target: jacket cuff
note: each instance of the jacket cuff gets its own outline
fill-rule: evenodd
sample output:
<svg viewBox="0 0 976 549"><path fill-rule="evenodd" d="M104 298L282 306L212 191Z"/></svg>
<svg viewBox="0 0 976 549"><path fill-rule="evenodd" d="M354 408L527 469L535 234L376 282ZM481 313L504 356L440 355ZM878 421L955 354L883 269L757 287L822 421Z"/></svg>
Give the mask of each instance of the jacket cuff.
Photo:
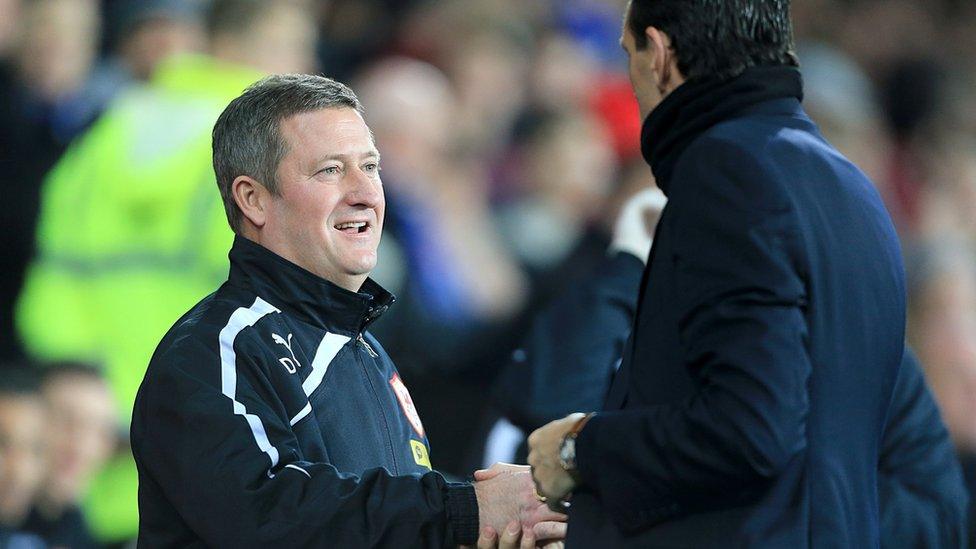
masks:
<svg viewBox="0 0 976 549"><path fill-rule="evenodd" d="M635 480L632 476L616 474L613 470L607 469L608 456L604 456L604 445L618 444L626 438L620 438L621 426L632 430L633 426L622 423L620 412L596 413L578 434L575 443L576 465L580 480L579 490L591 493L601 500L612 521L624 535L632 535L649 527L683 514L685 510L673 498L661 497L649 489L634 489ZM601 491L611 494L604 498Z"/></svg>
<svg viewBox="0 0 976 549"><path fill-rule="evenodd" d="M577 434L575 442L575 464L581 487L592 492L597 492L599 464L598 452L598 435L603 418L600 413L595 413L587 422L583 429Z"/></svg>
<svg viewBox="0 0 976 549"><path fill-rule="evenodd" d="M445 494L448 524L453 538L453 545L473 545L477 542L479 530L479 512L477 500L473 485L466 483L447 483L444 488Z"/></svg>

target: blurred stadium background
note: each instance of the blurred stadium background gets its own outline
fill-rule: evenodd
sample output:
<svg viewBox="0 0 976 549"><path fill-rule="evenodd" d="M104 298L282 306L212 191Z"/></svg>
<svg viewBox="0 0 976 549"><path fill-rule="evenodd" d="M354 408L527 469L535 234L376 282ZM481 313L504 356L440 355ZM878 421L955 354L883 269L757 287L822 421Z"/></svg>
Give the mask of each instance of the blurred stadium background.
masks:
<svg viewBox="0 0 976 549"><path fill-rule="evenodd" d="M652 178L638 151L639 122L618 40L625 0L325 0L0 0L0 173L3 246L0 262L0 529L32 529L60 545L84 547L87 528L98 543L122 546L136 533L135 474L125 441L134 394L156 342L176 318L225 279L231 238L210 169L209 130L224 105L263 73L316 71L351 84L363 101L383 155L388 214L376 279L400 298L374 330L400 368L428 428L436 468L463 477L481 463L485 434L495 418L486 395L534 311L602 257L619 204ZM909 343L917 350L973 486L976 467L976 87L976 3L966 0L795 0L793 7L797 47L806 81L805 106L829 138L875 180L901 235L910 283Z"/></svg>

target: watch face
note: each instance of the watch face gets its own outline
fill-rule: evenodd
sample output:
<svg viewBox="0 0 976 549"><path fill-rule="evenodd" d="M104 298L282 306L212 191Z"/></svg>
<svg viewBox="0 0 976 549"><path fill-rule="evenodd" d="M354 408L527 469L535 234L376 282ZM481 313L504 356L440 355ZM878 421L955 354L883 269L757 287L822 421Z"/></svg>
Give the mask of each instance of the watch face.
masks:
<svg viewBox="0 0 976 549"><path fill-rule="evenodd" d="M575 465L575 437L567 437L563 442L560 448L559 456L561 464L564 468L573 468Z"/></svg>

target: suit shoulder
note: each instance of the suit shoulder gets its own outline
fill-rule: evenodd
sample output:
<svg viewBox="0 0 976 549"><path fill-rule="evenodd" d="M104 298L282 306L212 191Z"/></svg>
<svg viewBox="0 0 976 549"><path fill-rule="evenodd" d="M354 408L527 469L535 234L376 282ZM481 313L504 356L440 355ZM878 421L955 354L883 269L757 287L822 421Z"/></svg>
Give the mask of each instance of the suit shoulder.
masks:
<svg viewBox="0 0 976 549"><path fill-rule="evenodd" d="M829 148L813 123L808 118L783 114L767 115L746 116L722 122L708 129L692 142L684 156L699 160L705 157L718 161L725 161L734 166L746 162L752 164L762 164L770 160L770 151L785 148Z"/></svg>
<svg viewBox="0 0 976 549"><path fill-rule="evenodd" d="M743 123L718 125L692 142L675 167L669 198L681 202L683 195L690 202L698 202L700 198L710 197L735 209L760 212L784 212L792 209L792 200L785 186L789 178L788 171L769 154L770 148L778 137L769 132L760 132Z"/></svg>

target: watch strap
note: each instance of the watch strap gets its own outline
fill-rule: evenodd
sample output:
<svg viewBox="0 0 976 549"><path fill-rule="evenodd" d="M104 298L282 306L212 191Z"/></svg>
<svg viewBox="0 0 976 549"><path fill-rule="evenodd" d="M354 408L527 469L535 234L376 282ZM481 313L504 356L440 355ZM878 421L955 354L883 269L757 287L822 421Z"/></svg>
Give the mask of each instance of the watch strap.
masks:
<svg viewBox="0 0 976 549"><path fill-rule="evenodd" d="M560 463L567 472L575 481L580 482L575 455L575 442L578 435L582 430L586 424L596 413L589 413L578 420L564 437L560 448L564 447L570 439L574 445L573 457L571 463L560 459Z"/></svg>

